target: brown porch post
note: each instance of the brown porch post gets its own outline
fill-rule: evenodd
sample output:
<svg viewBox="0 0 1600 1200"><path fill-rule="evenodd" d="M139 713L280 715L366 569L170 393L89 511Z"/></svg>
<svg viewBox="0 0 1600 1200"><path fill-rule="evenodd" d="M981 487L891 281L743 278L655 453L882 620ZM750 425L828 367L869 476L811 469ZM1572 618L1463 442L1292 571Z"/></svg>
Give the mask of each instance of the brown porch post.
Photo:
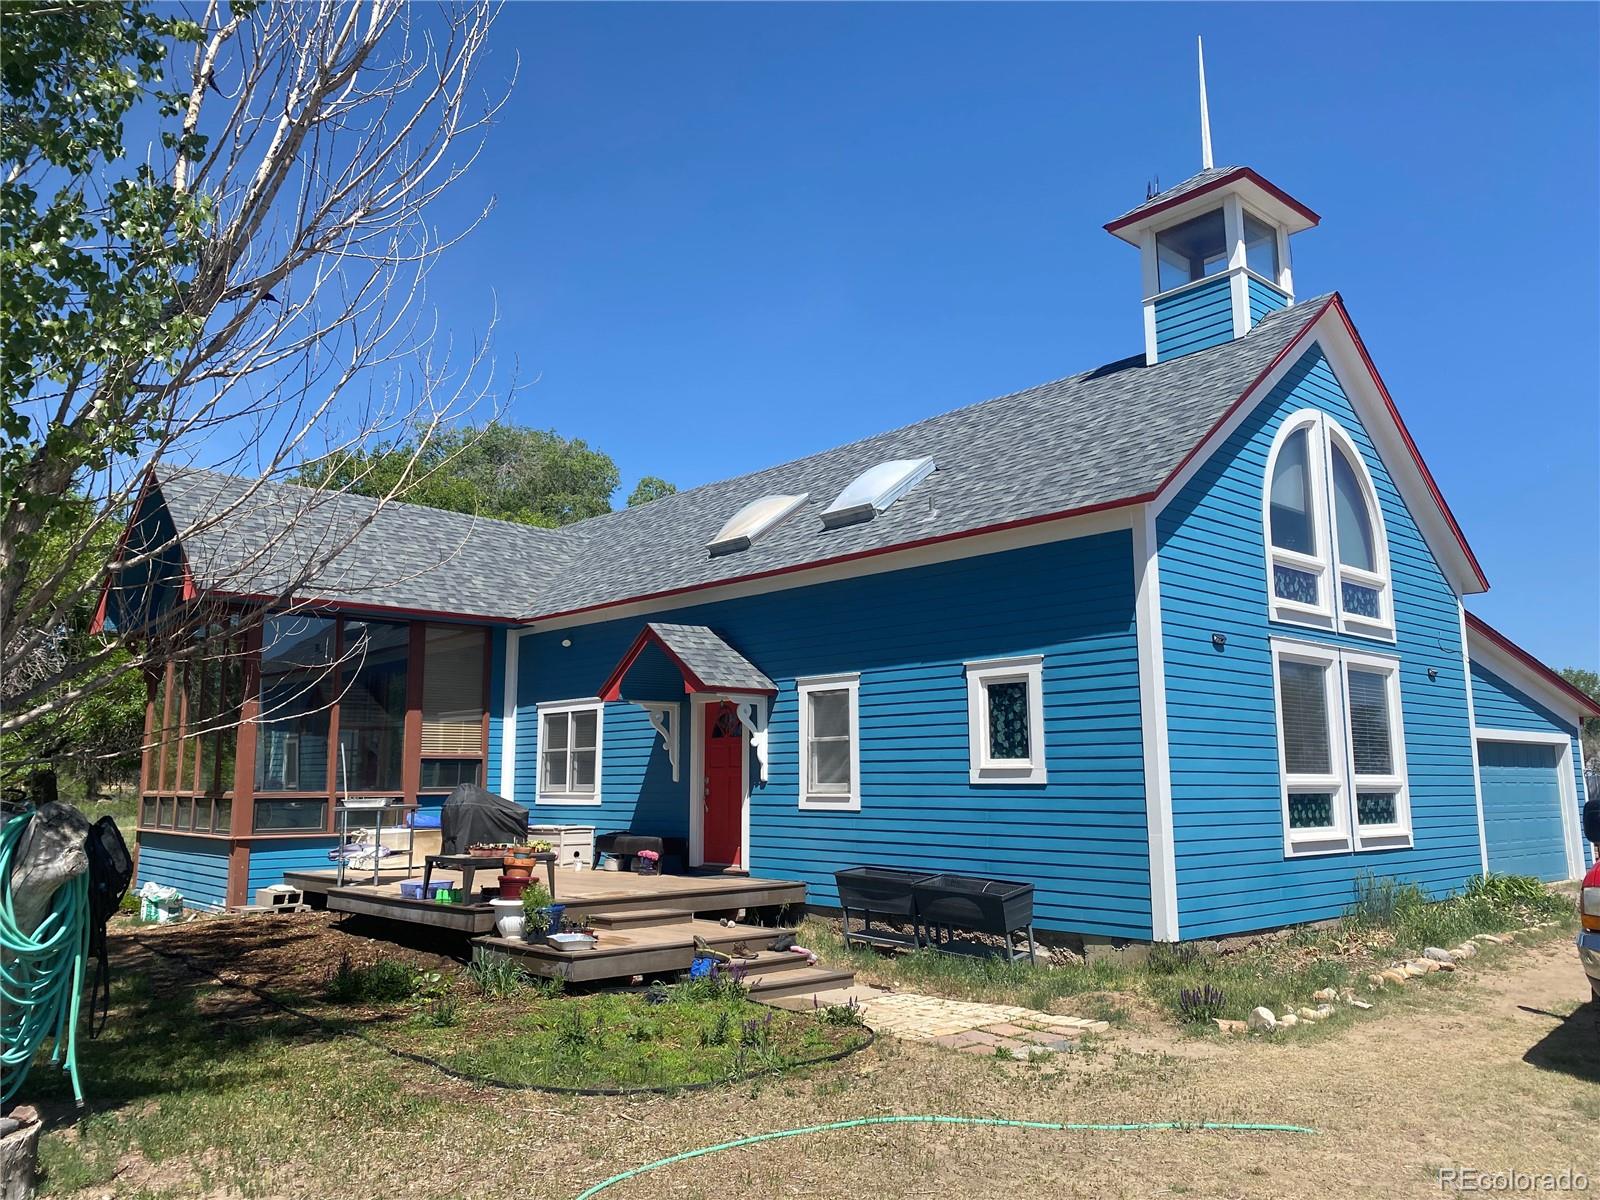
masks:
<svg viewBox="0 0 1600 1200"><path fill-rule="evenodd" d="M406 709L403 728L402 783L405 804L416 806L420 785L420 769L422 726L423 680L426 651L426 625L422 622L412 622L409 626L406 690Z"/></svg>
<svg viewBox="0 0 1600 1200"><path fill-rule="evenodd" d="M226 895L229 905L247 904L249 844L238 840L249 835L253 826L253 792L256 750L256 721L260 712L260 663L262 640L262 629L259 621L246 626L242 650L241 704L232 733L236 740L234 778L232 782L233 801L231 810L229 863Z"/></svg>

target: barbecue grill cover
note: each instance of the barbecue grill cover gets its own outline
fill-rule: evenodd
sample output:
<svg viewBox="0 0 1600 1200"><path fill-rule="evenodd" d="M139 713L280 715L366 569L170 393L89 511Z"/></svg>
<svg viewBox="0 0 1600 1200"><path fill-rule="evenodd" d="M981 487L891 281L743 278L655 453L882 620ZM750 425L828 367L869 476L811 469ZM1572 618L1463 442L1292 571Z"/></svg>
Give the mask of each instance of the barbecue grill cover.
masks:
<svg viewBox="0 0 1600 1200"><path fill-rule="evenodd" d="M445 800L441 816L442 854L466 854L471 845L485 843L520 842L527 840L528 814L524 808L475 784L462 783Z"/></svg>

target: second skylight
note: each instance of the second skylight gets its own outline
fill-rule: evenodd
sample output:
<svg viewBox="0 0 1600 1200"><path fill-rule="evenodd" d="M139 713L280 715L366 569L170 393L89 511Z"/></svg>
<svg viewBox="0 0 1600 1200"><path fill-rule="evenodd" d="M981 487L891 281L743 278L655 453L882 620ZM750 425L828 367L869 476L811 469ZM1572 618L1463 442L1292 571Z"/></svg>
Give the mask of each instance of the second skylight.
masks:
<svg viewBox="0 0 1600 1200"><path fill-rule="evenodd" d="M892 460L877 464L858 475L835 499L822 514L824 528L834 528L867 521L889 508L936 468L932 456L912 459Z"/></svg>

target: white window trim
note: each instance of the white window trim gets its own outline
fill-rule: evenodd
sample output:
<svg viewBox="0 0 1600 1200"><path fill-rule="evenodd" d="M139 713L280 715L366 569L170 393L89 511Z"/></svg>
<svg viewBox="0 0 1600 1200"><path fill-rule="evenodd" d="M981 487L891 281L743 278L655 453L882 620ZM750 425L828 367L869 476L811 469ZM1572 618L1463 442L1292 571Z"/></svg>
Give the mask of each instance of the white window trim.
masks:
<svg viewBox="0 0 1600 1200"><path fill-rule="evenodd" d="M1280 425L1267 459L1261 498L1263 541L1266 551L1266 585L1270 616L1274 620L1329 629L1334 627L1331 575L1328 564L1331 557L1325 490L1327 482L1320 410L1306 409L1290 415ZM1302 429L1307 432L1307 463L1311 528L1314 548L1311 555L1274 546L1272 539L1271 508L1272 485L1278 458L1288 440ZM1319 604L1314 605L1279 597L1276 591L1274 569L1279 564L1317 576Z"/></svg>
<svg viewBox="0 0 1600 1200"><path fill-rule="evenodd" d="M860 811L861 804L859 716L859 672L797 679L799 772L798 807L803 810L832 811ZM810 779L810 711L809 698L813 693L843 691L847 693L850 748L850 787L847 793L813 791Z"/></svg>
<svg viewBox="0 0 1600 1200"><path fill-rule="evenodd" d="M1328 545L1335 568L1334 602L1338 611L1341 631L1356 636L1366 636L1388 641L1395 641L1388 542L1381 506L1363 455L1351 437L1336 420L1324 413L1326 470L1330 535ZM1375 572L1343 564L1339 559L1336 522L1334 514L1333 453L1341 450L1352 467L1365 504L1374 543ZM1346 580L1377 589L1379 597L1379 616L1376 620L1344 610L1342 584Z"/></svg>
<svg viewBox="0 0 1600 1200"><path fill-rule="evenodd" d="M1261 510L1269 616L1273 621L1341 632L1391 643L1395 640L1388 542L1381 506L1364 457L1352 438L1335 419L1318 409L1302 409L1286 417L1279 427L1268 456L1262 484ZM1310 474L1311 523L1315 552L1309 555L1273 546L1271 531L1271 486L1279 454L1287 440L1301 429L1308 430L1307 463ZM1336 446L1343 451L1354 469L1372 527L1377 572L1370 572L1338 562L1331 459ZM1279 564L1317 576L1319 604L1311 605L1277 596L1273 569ZM1343 607L1342 584L1345 579L1377 589L1381 616L1376 620L1347 612Z"/></svg>
<svg viewBox="0 0 1600 1200"><path fill-rule="evenodd" d="M605 703L596 698L577 699L539 703L536 710L535 779L535 805L598 806L602 804ZM582 711L592 711L596 714L595 785L593 792L547 791L544 785L543 754L544 723L547 716L560 713L569 714Z"/></svg>
<svg viewBox="0 0 1600 1200"><path fill-rule="evenodd" d="M1341 653L1346 697L1349 693L1348 674L1353 669L1379 673L1385 677L1387 714L1393 772L1385 776L1357 776L1354 761L1354 736L1348 702L1345 715L1350 761L1352 826L1357 836L1357 850L1380 850L1412 847L1413 836L1410 812L1399 660L1391 656L1346 650ZM1395 795L1396 820L1389 824L1363 826L1359 821L1358 794L1361 790L1393 791Z"/></svg>
<svg viewBox="0 0 1600 1200"><path fill-rule="evenodd" d="M1277 727L1281 809L1286 857L1305 857L1330 854L1408 848L1413 845L1399 660L1393 657L1274 637L1271 641L1275 717ZM1332 775L1288 775L1279 667L1283 660L1312 663L1323 667L1331 756L1336 768ZM1352 668L1380 672L1386 676L1390 744L1395 773L1385 776L1356 776L1354 765L1353 736L1350 723L1348 672ZM1334 825L1331 829L1299 830L1290 829L1289 800L1291 792L1324 791L1332 792ZM1358 820L1357 795L1358 790L1393 790L1396 798L1396 820L1391 824L1362 826Z"/></svg>
<svg viewBox="0 0 1600 1200"><path fill-rule="evenodd" d="M1325 647L1272 638L1272 667L1280 784L1281 813L1286 858L1347 852L1351 849L1349 796L1347 786L1347 756L1344 745L1343 693L1338 651ZM1290 774L1287 767L1283 701L1279 666L1285 661L1308 663L1322 668L1330 769L1330 774ZM1332 828L1292 829L1290 823L1290 794L1297 792L1331 792Z"/></svg>
<svg viewBox="0 0 1600 1200"><path fill-rule="evenodd" d="M1042 784L1047 782L1042 685L1043 656L1036 654L967 662L964 666L968 687L969 731L969 776L971 784ZM1029 760L999 760L990 758L988 740L989 725L987 687L1005 682L1023 682L1027 684L1030 725Z"/></svg>

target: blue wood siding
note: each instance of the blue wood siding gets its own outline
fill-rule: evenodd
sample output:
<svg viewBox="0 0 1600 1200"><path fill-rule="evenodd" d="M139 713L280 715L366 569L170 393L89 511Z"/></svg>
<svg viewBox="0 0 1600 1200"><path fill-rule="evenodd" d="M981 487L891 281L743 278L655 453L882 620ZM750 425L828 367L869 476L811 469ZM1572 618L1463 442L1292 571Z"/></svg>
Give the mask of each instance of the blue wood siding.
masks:
<svg viewBox="0 0 1600 1200"><path fill-rule="evenodd" d="M327 856L337 843L337 837L324 835L315 837L258 840L251 843L249 858L246 903L253 903L256 889L283 882L286 871L326 870L336 866Z"/></svg>
<svg viewBox="0 0 1600 1200"><path fill-rule="evenodd" d="M761 786L752 760L751 842L745 859L753 873L803 879L820 905L838 902L831 872L847 865L878 863L1035 881L1037 922L1041 927L1129 937L1150 936L1150 904L1130 534L1123 532L654 614L652 620L707 624L772 677L779 687L770 718L769 783ZM686 837L691 772L687 705L681 708L681 780L673 783L667 758L642 709L624 702L605 706L601 806L536 805L538 820L594 824L603 832L633 826ZM970 784L965 661L1025 653L1043 654L1048 783L1032 787ZM640 630L641 618L528 635L521 646L516 799L527 804L535 787L536 702L593 696ZM798 809L797 676L859 671L861 811L823 812Z"/></svg>
<svg viewBox="0 0 1600 1200"><path fill-rule="evenodd" d="M138 834L138 857L135 890L149 881L177 889L188 906L222 906L226 904L229 867L229 844L227 840L146 832Z"/></svg>
<svg viewBox="0 0 1600 1200"><path fill-rule="evenodd" d="M1547 881L1564 880L1568 874L1558 748L1551 745L1483 740L1478 744L1485 830L1490 870L1497 873L1528 875Z"/></svg>
<svg viewBox="0 0 1600 1200"><path fill-rule="evenodd" d="M1270 313L1287 307L1288 301L1287 295L1274 286L1247 275L1248 299L1251 323L1252 328Z"/></svg>
<svg viewBox="0 0 1600 1200"><path fill-rule="evenodd" d="M1219 935L1337 916L1351 901L1353 875L1364 871L1421 884L1435 897L1459 887L1481 867L1458 601L1324 358L1314 345L1211 457L1158 518L1165 660L1180 924L1184 938ZM1269 636L1276 634L1398 656L1415 848L1292 859L1285 858ZM1357 443L1377 490L1389 541L1397 638L1394 644L1269 622L1262 506L1265 462L1283 417L1302 408L1319 408L1334 416ZM1213 648L1213 633L1226 635L1225 649Z"/></svg>
<svg viewBox="0 0 1600 1200"><path fill-rule="evenodd" d="M1563 734L1568 736L1574 781L1573 795L1577 797L1580 810L1585 798L1582 751L1578 727L1562 718L1509 682L1477 662L1471 664L1474 718L1478 727L1486 729L1503 729ZM1593 846L1581 838L1584 864L1593 865Z"/></svg>
<svg viewBox="0 0 1600 1200"><path fill-rule="evenodd" d="M1233 340L1234 335L1230 279L1225 273L1158 299L1155 303L1157 361L1164 361Z"/></svg>

